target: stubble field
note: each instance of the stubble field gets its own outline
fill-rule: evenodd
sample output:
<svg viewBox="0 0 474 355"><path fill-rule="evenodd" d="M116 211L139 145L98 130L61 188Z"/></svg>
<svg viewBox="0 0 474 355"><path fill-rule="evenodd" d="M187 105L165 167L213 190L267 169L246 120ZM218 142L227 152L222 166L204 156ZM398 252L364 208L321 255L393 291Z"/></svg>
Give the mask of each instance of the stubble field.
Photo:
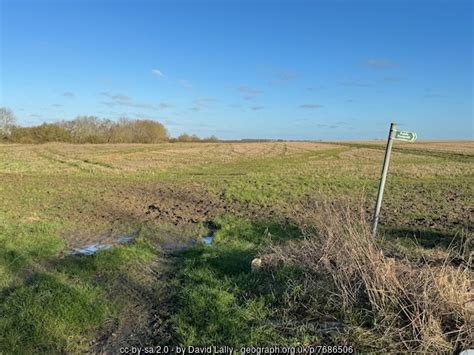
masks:
<svg viewBox="0 0 474 355"><path fill-rule="evenodd" d="M287 264L284 258L264 272L250 272L252 258L289 252L312 235L319 235L317 224L308 226L307 217L328 216L333 209L346 211L363 225L370 223L384 152L384 142L267 142L263 143L180 143L152 145L85 145L57 144L0 146L0 332L0 349L6 351L117 351L121 346L179 344L292 344L301 345L351 343L361 350L402 349L404 345L382 337L374 327L374 316L340 309L337 297L323 292L314 298L307 296L307 276L296 263ZM395 143L382 209L378 245L387 255L418 265L466 264L460 255L451 258L453 248L464 251L473 231L474 141L464 142L422 142L413 144ZM69 256L69 252L91 244L105 244L113 247L90 256ZM447 336L434 345L453 350L460 345ZM130 244L118 244L117 236L130 236L134 238ZM215 241L209 246L199 241L204 235L212 235ZM327 322L337 324L335 332L318 326ZM467 326L465 319L458 320L457 330Z"/></svg>

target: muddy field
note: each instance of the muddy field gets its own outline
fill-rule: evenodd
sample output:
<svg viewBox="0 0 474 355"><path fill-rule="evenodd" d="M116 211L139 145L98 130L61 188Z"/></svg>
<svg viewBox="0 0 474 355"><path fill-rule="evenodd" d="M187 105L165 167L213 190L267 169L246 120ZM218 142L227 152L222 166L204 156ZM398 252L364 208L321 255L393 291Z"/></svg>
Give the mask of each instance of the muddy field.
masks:
<svg viewBox="0 0 474 355"><path fill-rule="evenodd" d="M9 221L48 221L63 225L63 235L69 245L75 246L96 241L104 241L116 234L128 232L146 221L167 222L175 225L210 223L217 216L225 213L266 217L285 217L285 210L297 208L311 208L319 200L346 200L357 209L363 209L370 216L383 157L382 145L368 142L332 144L301 142L280 143L243 143L128 145L69 145L65 144L27 145L5 145L0 147L0 173L2 177L1 197L2 212ZM404 233L435 232L451 235L472 229L473 142L426 142L408 144L396 143L383 207L381 224ZM450 159L456 154L459 159Z"/></svg>
<svg viewBox="0 0 474 355"><path fill-rule="evenodd" d="M383 142L316 143L306 142L268 142L264 143L180 143L152 145L79 145L61 144L0 145L0 312L5 315L0 322L0 331L10 335L0 340L0 348L25 348L27 352L116 352L123 346L150 344L248 344L255 342L266 344L339 343L347 340L368 351L380 349L378 329L366 328L369 337L339 332L341 323L355 331L367 326L365 320L358 321L359 311L349 316L324 290L335 286L324 277L306 274L313 264L312 256L301 270L283 266L291 253L295 262L306 257L299 243L306 243L302 237L316 238L316 221L325 214L324 221L318 228L341 225L328 211L348 211L362 227L370 224L383 157ZM453 245L457 248L454 266L465 265L464 244L473 234L474 142L426 142L407 144L396 142L385 192L380 223L380 242L388 256L388 268L397 257L403 266L409 261L417 268L426 263L438 267L445 264ZM268 272L251 273L251 262L256 256L276 262ZM338 332L330 335L316 324L337 324ZM319 247L308 239L308 247L318 253ZM392 349L399 350L399 340L393 340Z"/></svg>

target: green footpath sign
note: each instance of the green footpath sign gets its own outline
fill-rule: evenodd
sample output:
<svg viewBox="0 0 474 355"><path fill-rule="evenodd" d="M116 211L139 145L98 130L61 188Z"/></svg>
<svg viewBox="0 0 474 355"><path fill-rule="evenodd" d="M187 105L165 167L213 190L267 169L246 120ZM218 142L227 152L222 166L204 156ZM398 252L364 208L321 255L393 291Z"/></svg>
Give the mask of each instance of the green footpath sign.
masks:
<svg viewBox="0 0 474 355"><path fill-rule="evenodd" d="M414 142L417 138L417 136L415 132L401 131L395 130L394 134L393 139L398 140L410 142Z"/></svg>
<svg viewBox="0 0 474 355"><path fill-rule="evenodd" d="M397 127L395 123L391 123L388 138L383 165L381 177L378 190L376 203L375 207L373 223L372 228L372 237L375 238L376 236L377 227L379 218L385 183L388 172L390 158L393 142L393 140L398 140L410 142L414 142L417 138L416 132L401 131L397 130Z"/></svg>

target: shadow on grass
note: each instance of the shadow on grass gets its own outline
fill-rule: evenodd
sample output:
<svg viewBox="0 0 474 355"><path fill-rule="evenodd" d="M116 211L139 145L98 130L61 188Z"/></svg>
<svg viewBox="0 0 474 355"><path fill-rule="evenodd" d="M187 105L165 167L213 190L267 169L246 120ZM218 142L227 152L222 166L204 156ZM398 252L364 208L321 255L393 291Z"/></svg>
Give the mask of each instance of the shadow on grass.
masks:
<svg viewBox="0 0 474 355"><path fill-rule="evenodd" d="M460 247L463 241L463 237L459 233L455 233L451 231L444 231L427 229L385 226L382 229L383 234L390 240L397 240L405 244L417 245L426 248L440 248L447 249L451 247Z"/></svg>
<svg viewBox="0 0 474 355"><path fill-rule="evenodd" d="M99 298L99 290L95 287L85 284L71 284L59 275L54 275L43 273L38 273L30 277L28 281L13 289L7 294L3 294L0 300L0 331L2 335L0 342L0 348L14 352L21 350L22 353L55 352L65 349L81 352L87 350L89 345L86 339L103 321L109 312L107 303Z"/></svg>
<svg viewBox="0 0 474 355"><path fill-rule="evenodd" d="M223 277L234 277L251 272L251 262L261 248L269 244L282 243L289 240L300 238L302 234L300 230L295 224L289 223L283 224L276 221L261 220L257 221L251 221L247 219L226 215L217 219L215 224L214 239L214 245L210 247L203 245L188 250L183 254L183 258L188 261L211 268L215 272L219 273Z"/></svg>
<svg viewBox="0 0 474 355"><path fill-rule="evenodd" d="M0 300L0 333L6 335L0 339L0 348L38 352L81 352L90 350L90 341L98 336L106 338L98 350L114 350L120 339L111 337L111 330L127 337L128 345L154 337L162 342L194 344L245 344L256 343L273 344L278 337L268 319L273 311L274 302L282 294L288 291L287 277L282 274L277 288L272 284L274 276L250 272L251 259L268 243L278 243L299 237L301 233L292 223L280 224L275 221L254 221L228 216L215 219L215 236L215 243L211 246L200 244L187 250L175 259L176 266L163 281L156 276L156 264L160 251L156 249L158 242L157 231L144 228L133 244L118 247L85 257L59 257L64 246L53 226L38 224L3 228L0 240L0 271L5 273ZM142 328L153 328L157 323L161 330L152 329L153 333L140 333ZM160 316L152 325L148 316ZM141 337L133 340L127 332L132 332ZM109 338L115 348L108 349Z"/></svg>
<svg viewBox="0 0 474 355"><path fill-rule="evenodd" d="M227 344L232 346L256 344L285 344L284 340L271 320L274 315L276 305L280 299L287 299L289 294L300 288L294 287L298 282L297 271L286 268L270 273L251 273L251 261L266 244L277 243L300 237L301 233L293 224L280 224L274 221L256 221L230 216L224 216L216 219L215 243L211 246L199 244L182 253L176 262L176 290L177 302L173 322L178 338L179 343L188 345Z"/></svg>
<svg viewBox="0 0 474 355"><path fill-rule="evenodd" d="M158 264L156 247L150 231L143 231L133 244L120 246L88 256L62 256L64 244L52 226L38 223L0 226L0 350L7 349L13 353L32 353L85 352L91 350L91 341L99 336L104 343L95 343L94 350L115 353L119 349L104 347L109 345L109 340L115 344L126 342L130 345L139 344L139 340L149 341L151 309L158 308L161 282L155 275L155 268ZM110 336L113 331L119 334L115 337Z"/></svg>

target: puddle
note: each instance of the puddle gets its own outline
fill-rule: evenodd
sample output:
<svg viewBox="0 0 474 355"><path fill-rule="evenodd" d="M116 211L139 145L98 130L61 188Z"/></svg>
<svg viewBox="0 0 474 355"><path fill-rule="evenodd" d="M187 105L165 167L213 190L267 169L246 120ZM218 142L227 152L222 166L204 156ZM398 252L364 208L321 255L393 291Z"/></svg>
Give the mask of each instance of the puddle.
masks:
<svg viewBox="0 0 474 355"><path fill-rule="evenodd" d="M118 236L116 239L117 242L121 244L126 244L131 243L134 239L134 237L132 236L122 235L124 236Z"/></svg>
<svg viewBox="0 0 474 355"><path fill-rule="evenodd" d="M82 248L76 248L71 251L70 251L68 255L73 256L77 256L82 255L87 256L95 254L97 251L102 250L106 250L112 248L112 244L93 244Z"/></svg>
<svg viewBox="0 0 474 355"><path fill-rule="evenodd" d="M70 256L88 256L92 255L101 250L106 250L110 249L115 245L108 243L106 244L91 244L87 246L80 248L74 248L67 254ZM115 241L119 244L128 244L134 241L134 236L126 235L121 235L117 237L116 236Z"/></svg>
<svg viewBox="0 0 474 355"><path fill-rule="evenodd" d="M119 235L113 240L115 241L111 243L107 243L99 244L99 243L87 245L87 246L79 248L74 248L67 254L70 256L88 256L93 255L98 251L111 249L114 245L121 244L129 244L133 242L135 238L133 235ZM185 250L192 246L200 238L193 238L185 242L177 240L163 242L159 244L167 254L176 254ZM206 245L212 245L214 242L214 236L211 234L206 236L201 237L200 240Z"/></svg>
<svg viewBox="0 0 474 355"><path fill-rule="evenodd" d="M214 237L211 235L207 236L205 236L201 239L204 244L208 245L212 245L214 241Z"/></svg>

